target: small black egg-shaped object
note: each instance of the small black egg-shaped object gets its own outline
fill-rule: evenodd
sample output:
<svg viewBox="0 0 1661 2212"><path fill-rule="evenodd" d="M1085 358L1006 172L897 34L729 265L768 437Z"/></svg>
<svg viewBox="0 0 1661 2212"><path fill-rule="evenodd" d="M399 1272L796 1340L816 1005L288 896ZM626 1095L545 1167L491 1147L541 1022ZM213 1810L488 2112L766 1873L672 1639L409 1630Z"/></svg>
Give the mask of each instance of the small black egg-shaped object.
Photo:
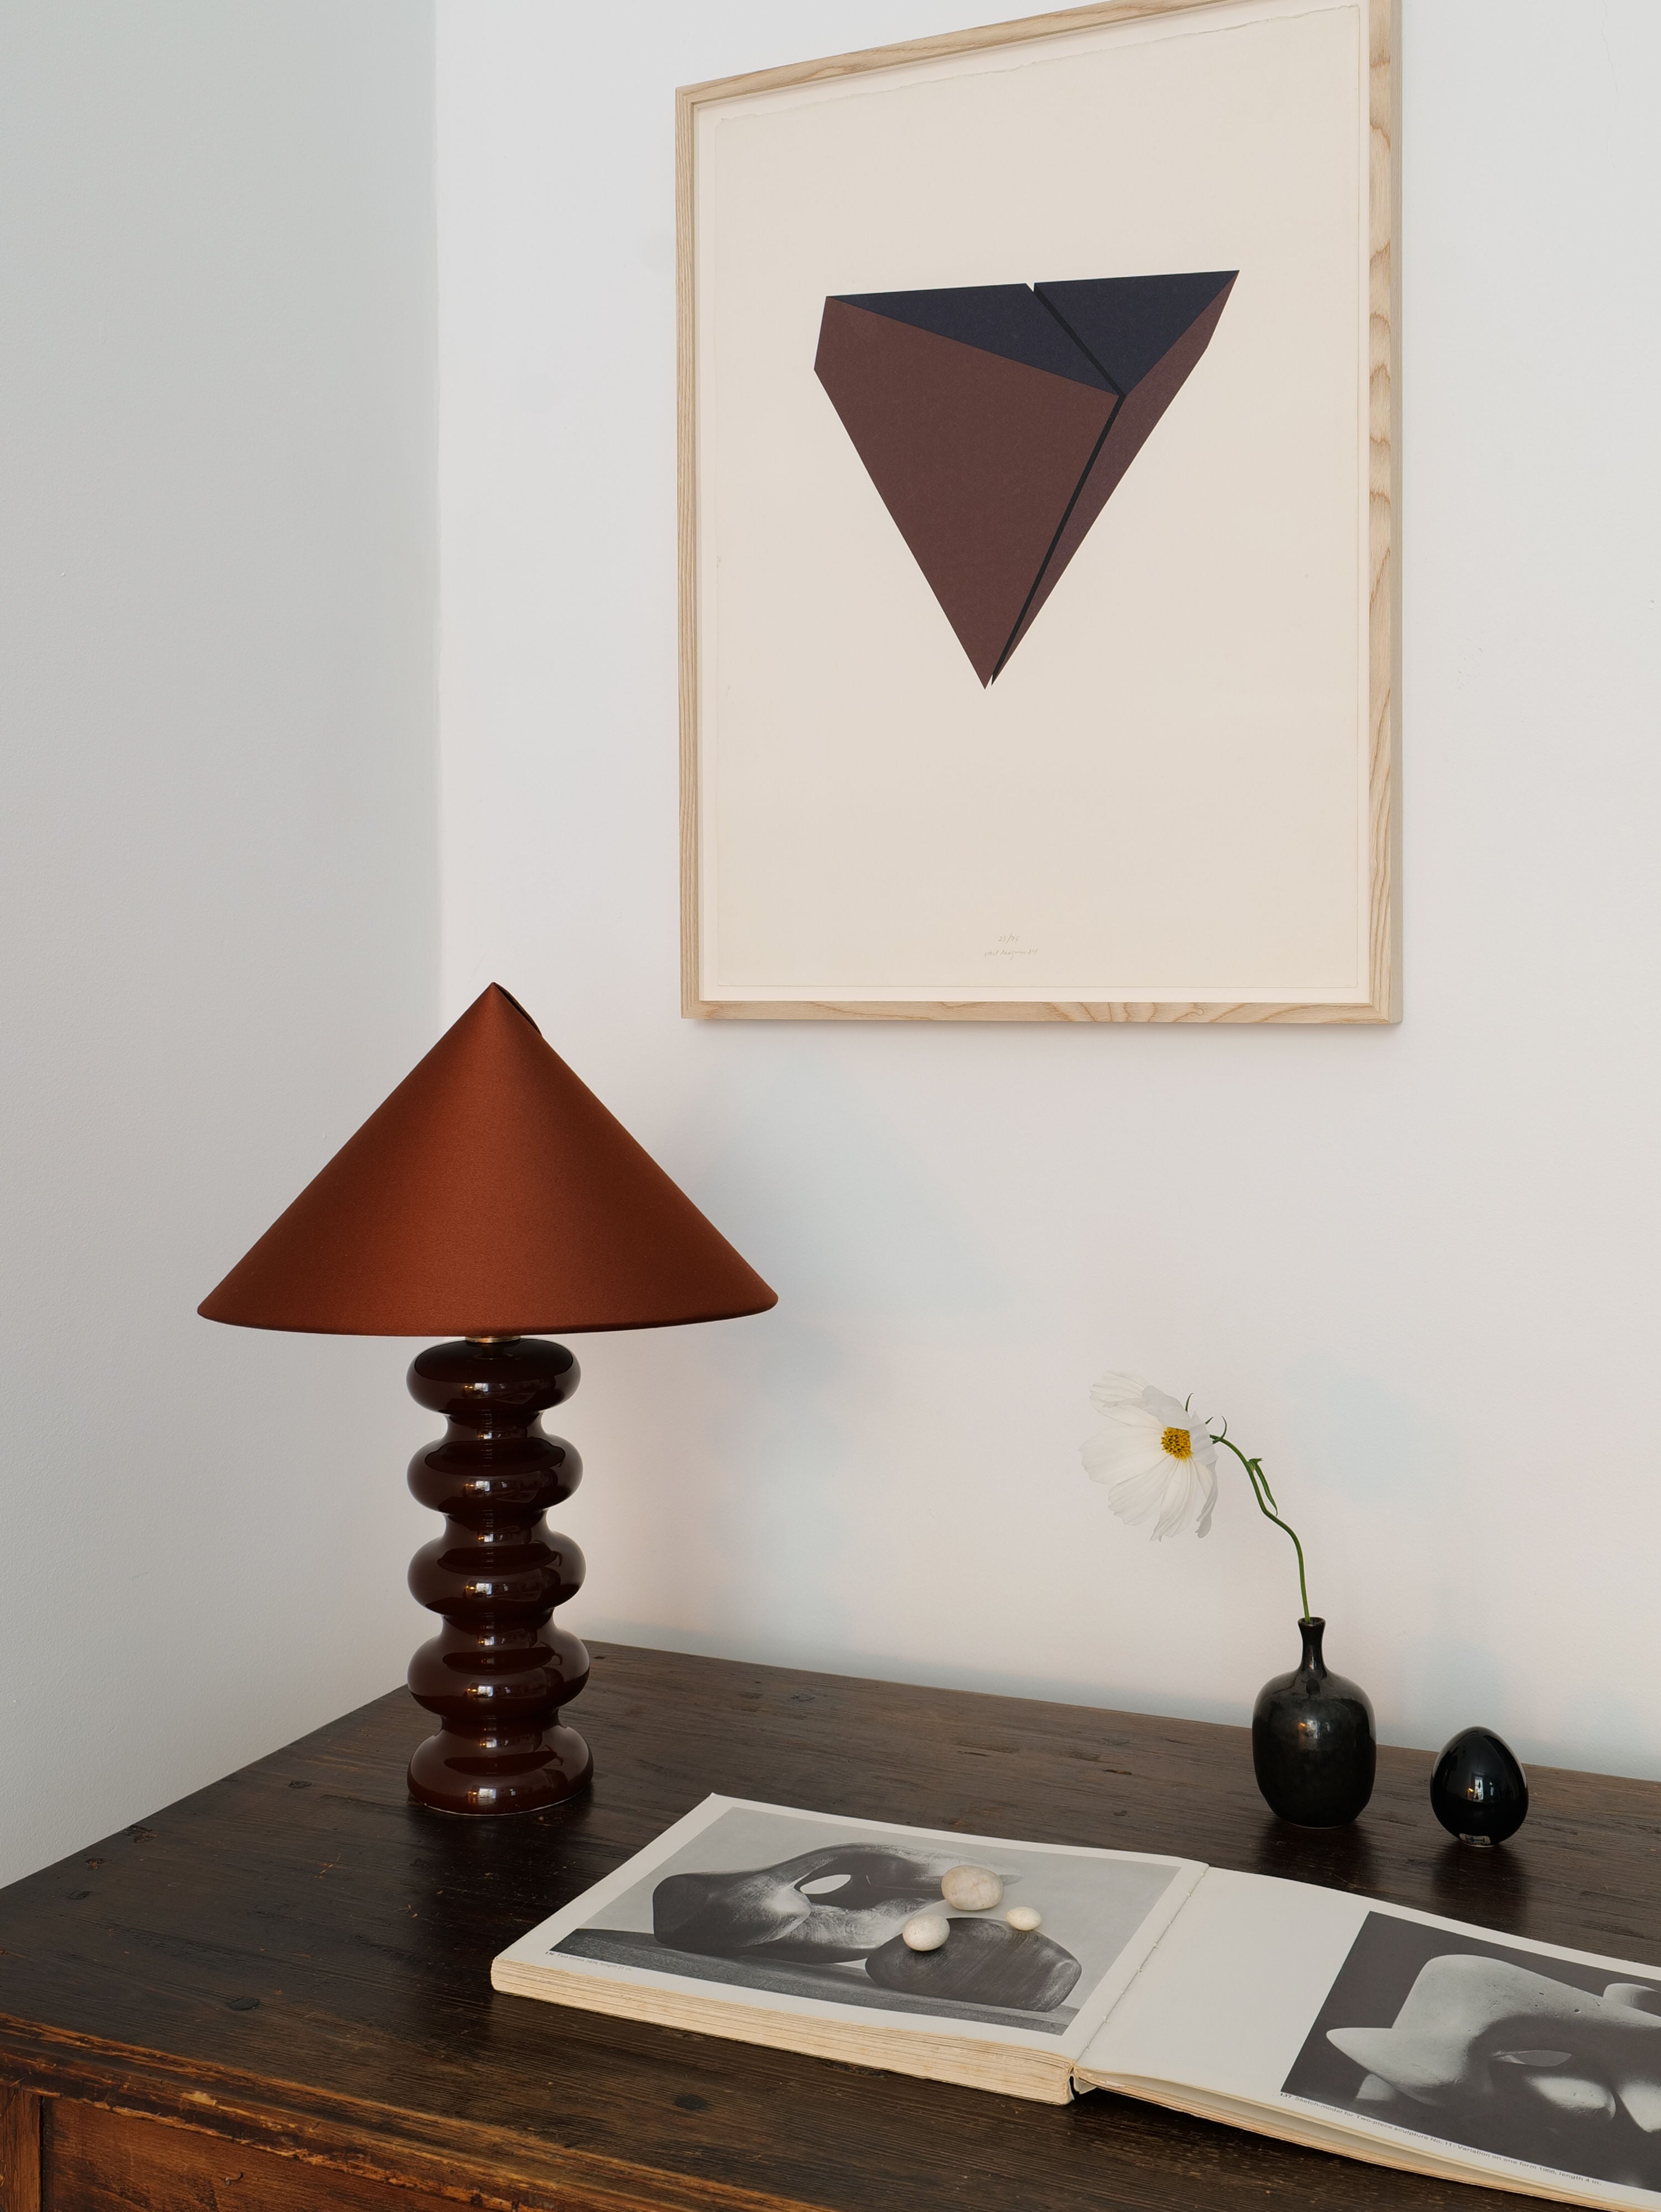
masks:
<svg viewBox="0 0 1661 2212"><path fill-rule="evenodd" d="M1442 1826L1463 1843L1485 1846L1505 1842L1523 1825L1530 1806L1525 1772L1510 1748L1498 1735L1482 1727L1470 1727L1456 1735L1442 1749L1433 1774L1430 1794L1433 1810Z"/></svg>

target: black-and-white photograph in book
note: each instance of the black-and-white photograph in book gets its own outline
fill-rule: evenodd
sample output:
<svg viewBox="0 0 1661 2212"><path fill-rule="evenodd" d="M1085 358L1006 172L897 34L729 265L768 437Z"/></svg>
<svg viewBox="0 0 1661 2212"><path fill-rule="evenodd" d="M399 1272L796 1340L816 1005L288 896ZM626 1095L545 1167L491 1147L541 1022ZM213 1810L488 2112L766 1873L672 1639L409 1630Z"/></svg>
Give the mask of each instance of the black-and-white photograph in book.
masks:
<svg viewBox="0 0 1661 2212"><path fill-rule="evenodd" d="M939 1835L910 1837L903 1830L732 1803L689 1841L551 1946L550 1954L788 1997L862 2007L885 2014L981 2023L1029 2034L1064 2037L1086 1996L1098 1989L1182 1870L1181 1863L989 1843L966 1835L954 1846ZM941 1876L968 1862L999 1875L1007 1906L1027 1906L1041 1917L1040 1929L1012 1927L1003 1911L960 1915L942 1903ZM950 1935L938 1949L914 1950L902 1938L907 1923L929 1911L946 1917Z"/></svg>
<svg viewBox="0 0 1661 2212"><path fill-rule="evenodd" d="M1661 1981L1610 1980L1606 1971L1377 1912L1369 1913L1284 2084L1285 2094L1477 2150L1627 2187L1661 2191Z"/></svg>

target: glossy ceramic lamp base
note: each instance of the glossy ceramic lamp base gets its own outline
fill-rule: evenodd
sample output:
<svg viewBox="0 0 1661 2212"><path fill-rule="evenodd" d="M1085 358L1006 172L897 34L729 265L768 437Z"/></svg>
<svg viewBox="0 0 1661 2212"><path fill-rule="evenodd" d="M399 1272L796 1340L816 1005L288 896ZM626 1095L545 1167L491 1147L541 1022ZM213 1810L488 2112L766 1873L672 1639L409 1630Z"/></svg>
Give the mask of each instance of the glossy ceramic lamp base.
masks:
<svg viewBox="0 0 1661 2212"><path fill-rule="evenodd" d="M420 1353L409 1370L409 1389L421 1405L447 1417L447 1436L414 1456L408 1481L417 1500L447 1516L445 1530L414 1555L408 1580L413 1595L442 1619L442 1630L416 1652L407 1678L416 1701L441 1721L439 1731L417 1747L407 1777L411 1797L437 1810L481 1818L538 1811L559 1803L588 1785L593 1759L584 1739L558 1717L587 1682L590 1656L578 1638L551 1625L552 1612L581 1588L586 1567L579 1547L546 1526L545 1511L571 1496L581 1479L581 1462L571 1445L543 1432L539 1415L570 1395L581 1377L576 1358L563 1346L537 1338L445 1342Z"/></svg>

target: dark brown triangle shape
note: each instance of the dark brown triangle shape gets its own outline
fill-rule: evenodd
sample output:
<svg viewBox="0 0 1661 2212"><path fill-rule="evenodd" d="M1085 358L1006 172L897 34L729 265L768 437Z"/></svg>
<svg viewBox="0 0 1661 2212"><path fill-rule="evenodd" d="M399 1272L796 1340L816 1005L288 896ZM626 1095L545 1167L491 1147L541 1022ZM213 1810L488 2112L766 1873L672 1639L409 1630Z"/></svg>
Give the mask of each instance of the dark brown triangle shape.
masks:
<svg viewBox="0 0 1661 2212"><path fill-rule="evenodd" d="M1128 390L1056 538L1050 557L1036 580L1031 597L999 659L998 671L1007 665L1129 468L1206 349L1236 281L1232 274L1170 348L1152 364Z"/></svg>
<svg viewBox="0 0 1661 2212"><path fill-rule="evenodd" d="M817 373L871 479L983 685L990 683L1052 545L1058 524L1087 471L1118 398L1102 386L1075 381L844 301L825 302L816 364Z"/></svg>

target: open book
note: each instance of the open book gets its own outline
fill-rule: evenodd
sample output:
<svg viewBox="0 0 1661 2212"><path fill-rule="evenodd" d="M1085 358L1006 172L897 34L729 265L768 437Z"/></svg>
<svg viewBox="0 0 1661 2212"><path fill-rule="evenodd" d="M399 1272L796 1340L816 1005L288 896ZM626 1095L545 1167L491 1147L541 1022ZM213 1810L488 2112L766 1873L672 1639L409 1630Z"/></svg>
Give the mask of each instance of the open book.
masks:
<svg viewBox="0 0 1661 2212"><path fill-rule="evenodd" d="M492 1964L493 1986L526 1996L1051 2102L1098 2087L1370 2161L1582 2205L1661 2207L1661 1970L1512 1938L1335 1891L1148 1855L966 1837L712 1796L622 1867L517 1942ZM1005 1885L1000 1903L976 1915L942 1905L941 1875L964 1863L993 1870ZM931 1910L949 1918L945 1944L918 1952L901 1938L907 1921ZM1037 1930L1010 1925L1011 1906L1041 1915Z"/></svg>

